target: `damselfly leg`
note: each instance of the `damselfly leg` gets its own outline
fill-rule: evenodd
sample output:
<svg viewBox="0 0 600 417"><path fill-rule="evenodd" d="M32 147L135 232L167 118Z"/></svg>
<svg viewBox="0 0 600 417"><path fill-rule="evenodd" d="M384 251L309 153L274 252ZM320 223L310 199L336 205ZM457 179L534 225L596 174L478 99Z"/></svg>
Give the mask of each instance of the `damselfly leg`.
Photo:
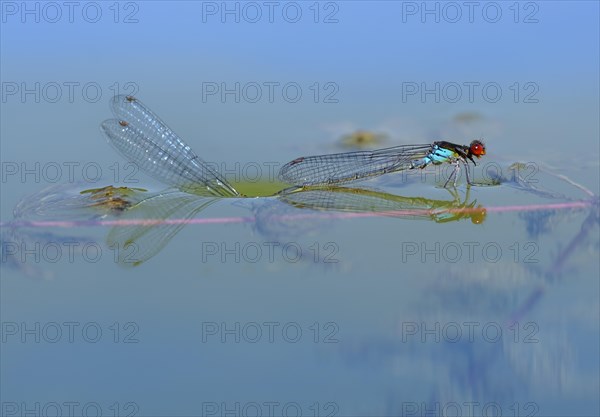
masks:
<svg viewBox="0 0 600 417"><path fill-rule="evenodd" d="M465 167L466 179L468 185L473 185L470 179L469 168L468 164L464 159L460 158L455 160L452 164L454 165L454 169L444 184L443 188L446 188L449 182L454 178L453 185L456 188L458 177L460 173L460 166L461 162Z"/></svg>

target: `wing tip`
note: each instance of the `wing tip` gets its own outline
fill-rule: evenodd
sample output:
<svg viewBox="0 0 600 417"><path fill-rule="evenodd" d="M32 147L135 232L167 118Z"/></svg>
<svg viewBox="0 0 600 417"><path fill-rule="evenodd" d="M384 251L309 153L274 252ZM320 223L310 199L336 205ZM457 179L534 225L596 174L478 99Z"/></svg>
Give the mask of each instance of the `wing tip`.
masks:
<svg viewBox="0 0 600 417"><path fill-rule="evenodd" d="M131 95L119 94L115 95L110 99L109 106L114 115L120 118L124 117L127 113L124 113L124 109L131 105L132 103L139 102L137 98Z"/></svg>

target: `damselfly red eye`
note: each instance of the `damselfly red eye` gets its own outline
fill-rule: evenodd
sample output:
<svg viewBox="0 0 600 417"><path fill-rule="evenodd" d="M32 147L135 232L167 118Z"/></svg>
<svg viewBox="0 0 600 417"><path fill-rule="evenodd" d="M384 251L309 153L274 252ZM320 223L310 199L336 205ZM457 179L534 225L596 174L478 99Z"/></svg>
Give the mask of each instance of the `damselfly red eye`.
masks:
<svg viewBox="0 0 600 417"><path fill-rule="evenodd" d="M486 154L485 146L482 142L478 140L474 140L470 145L470 152L475 156L479 157Z"/></svg>

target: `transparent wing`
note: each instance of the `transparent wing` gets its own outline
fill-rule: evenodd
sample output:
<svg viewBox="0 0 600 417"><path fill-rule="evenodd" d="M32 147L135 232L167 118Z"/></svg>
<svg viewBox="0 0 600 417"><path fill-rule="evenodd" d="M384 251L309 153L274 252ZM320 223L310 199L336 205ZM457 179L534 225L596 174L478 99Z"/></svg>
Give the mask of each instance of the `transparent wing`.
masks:
<svg viewBox="0 0 600 417"><path fill-rule="evenodd" d="M334 185L402 170L409 169L426 165L425 161L418 161L430 153L432 149L432 144L425 145L404 145L372 151L361 151L324 155L301 157L289 162L280 169L279 178L284 182L300 186Z"/></svg>
<svg viewBox="0 0 600 417"><path fill-rule="evenodd" d="M208 198L199 197L178 191L168 191L144 200L130 210L126 211L120 219L125 220L130 219L135 220L146 219L159 222L157 224L141 225L119 225L112 228L107 237L108 246L118 248L118 261L122 266L129 267L137 266L151 258L161 251L170 241L186 224L180 220L189 219L220 199L212 197ZM168 220L179 220L174 222Z"/></svg>
<svg viewBox="0 0 600 417"><path fill-rule="evenodd" d="M222 177L195 154L188 145L184 142L152 112L138 100L130 96L118 95L111 100L111 109L117 118L104 121L101 125L102 130L111 145L126 158L130 161L137 164L140 169L156 179L166 184L174 186L184 191L203 195L228 196L239 196L238 192Z"/></svg>
<svg viewBox="0 0 600 417"><path fill-rule="evenodd" d="M382 215L407 219L413 219L430 220L439 223L444 223L469 218L474 223L479 224L485 220L486 212L485 208L476 205L476 200L467 203L469 196L465 196L465 201L461 202L458 194L450 192L453 198L449 200L438 200L419 197L408 197L364 189L340 187L325 187L321 188L309 188L279 193L278 199L297 208L305 209L359 213L363 212L370 213L381 213Z"/></svg>
<svg viewBox="0 0 600 417"><path fill-rule="evenodd" d="M305 189L293 192L281 193L277 196L280 200L295 207L306 209L345 212L366 212L370 213L387 212L392 216L396 212L400 212L399 216L410 218L430 218L429 212L435 201L422 198L405 197L371 190L340 187L328 188Z"/></svg>

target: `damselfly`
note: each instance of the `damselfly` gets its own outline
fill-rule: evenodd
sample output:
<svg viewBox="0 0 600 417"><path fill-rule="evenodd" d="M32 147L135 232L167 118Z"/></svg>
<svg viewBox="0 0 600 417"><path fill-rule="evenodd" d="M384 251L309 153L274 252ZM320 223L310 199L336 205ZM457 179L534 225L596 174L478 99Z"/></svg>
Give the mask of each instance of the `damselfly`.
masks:
<svg viewBox="0 0 600 417"><path fill-rule="evenodd" d="M422 168L432 164L452 163L455 168L444 185L445 188L453 177L455 186L461 164L465 165L467 183L472 184L470 179L468 161L476 165L475 159L485 155L485 146L481 140L473 140L469 146L461 145L443 141L437 141L432 144L416 145L404 145L372 151L359 151L324 155L301 157L289 162L280 169L279 178L284 182L299 186L312 186L335 185L364 179L398 171Z"/></svg>
<svg viewBox="0 0 600 417"><path fill-rule="evenodd" d="M470 189L466 189L466 195L462 202L456 189L447 190L454 199L450 200L429 199L422 197L409 197L366 189L332 186L334 187L318 187L300 188L284 190L277 195L279 200L298 208L304 209L358 213L378 213L382 215L407 219L421 219L432 220L438 223L449 222L469 218L475 225L484 222L487 212L480 204L476 206L477 200L470 200Z"/></svg>
<svg viewBox="0 0 600 417"><path fill-rule="evenodd" d="M134 163L143 171L162 182L193 194L232 197L241 196L224 178L196 155L188 145L151 111L133 96L118 95L111 100L110 107L116 119L105 120L101 125L101 129L108 139L109 143L128 160Z"/></svg>

